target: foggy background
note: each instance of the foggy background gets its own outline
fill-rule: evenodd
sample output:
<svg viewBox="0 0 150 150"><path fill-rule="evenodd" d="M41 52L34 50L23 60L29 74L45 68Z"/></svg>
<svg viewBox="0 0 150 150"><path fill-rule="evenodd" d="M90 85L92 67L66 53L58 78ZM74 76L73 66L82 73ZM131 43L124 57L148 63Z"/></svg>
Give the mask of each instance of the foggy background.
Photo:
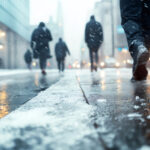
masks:
<svg viewBox="0 0 150 150"><path fill-rule="evenodd" d="M30 22L32 25L36 24L36 25L41 21L48 22L51 15L56 22L57 16L58 3L60 3L62 11L62 15L61 13L60 15L62 18L64 29L64 38L66 42L67 43L72 55L75 59L79 59L80 55L80 52L81 42L84 38L84 33L85 25L90 16L93 12L93 8L96 1L96 0L86 0L37 0L30 0L30 5L31 3L30 10L31 10L30 15Z"/></svg>
<svg viewBox="0 0 150 150"><path fill-rule="evenodd" d="M73 68L90 68L89 55L89 51L85 43L84 38L85 25L89 20L90 16L94 14L97 21L101 22L103 27L104 37L104 41L99 51L99 66L102 64L108 64L105 66L110 66L108 63L111 62L119 64L120 67L128 67L128 63L132 60L128 51L126 39L124 32L121 26L120 10L119 5L119 0L53 0L0 0L0 14L2 14L0 18L0 68L16 69L23 68L27 68L23 57L27 49L31 49L30 45L31 35L33 31L38 25L41 21L45 22L47 27L50 29L54 40L50 42L50 46L53 58L48 60L47 67L50 69L57 67L54 50L55 45L59 37L63 37L68 46L70 51L72 55L66 59L66 68L69 68L70 65L72 69ZM34 59L32 65L35 69L39 68L38 60Z"/></svg>

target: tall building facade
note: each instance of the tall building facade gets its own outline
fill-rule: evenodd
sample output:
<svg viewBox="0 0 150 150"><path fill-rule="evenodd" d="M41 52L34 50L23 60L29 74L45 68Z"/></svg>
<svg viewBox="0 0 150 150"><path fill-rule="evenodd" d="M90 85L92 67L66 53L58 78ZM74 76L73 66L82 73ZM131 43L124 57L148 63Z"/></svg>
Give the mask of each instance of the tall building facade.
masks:
<svg viewBox="0 0 150 150"><path fill-rule="evenodd" d="M56 60L55 57L55 45L58 41L58 40L61 36L61 38L65 37L63 35L63 25L58 21L55 22L51 16L49 22L47 25L47 26L51 31L53 39L54 40L50 43L51 53L53 57L54 58L50 59L51 68L56 68L57 66Z"/></svg>
<svg viewBox="0 0 150 150"><path fill-rule="evenodd" d="M0 3L0 68L8 68L12 69L17 68L24 68L25 66L24 59L23 57L25 52L28 47L29 49L29 41L30 37L29 30L29 0L1 0Z"/></svg>
<svg viewBox="0 0 150 150"><path fill-rule="evenodd" d="M57 4L57 18L55 22L53 18L54 17L50 17L50 19L47 25L47 26L51 31L53 38L53 40L50 45L51 49L51 53L53 56L52 60L51 58L50 60L51 68L57 68L57 63L55 57L55 44L59 41L57 40L61 37L62 38L64 38L64 30L63 15L63 10L61 1L59 0Z"/></svg>
<svg viewBox="0 0 150 150"><path fill-rule="evenodd" d="M128 49L127 41L125 33L121 25L120 7L119 2L121 0L114 0L112 1L113 3L112 2L113 10L113 16L114 32L114 43L115 55L116 59L125 64L127 63L126 61L130 59L131 59Z"/></svg>
<svg viewBox="0 0 150 150"><path fill-rule="evenodd" d="M120 9L119 0L102 0L95 3L95 7L94 9L95 15L98 21L99 21L102 23L104 32L104 42L102 52L102 56L108 58L108 56L110 57L114 57L121 62L123 59L124 63L127 59L130 59L130 56L128 52L127 46L127 42L125 34L123 29L121 25Z"/></svg>
<svg viewBox="0 0 150 150"><path fill-rule="evenodd" d="M103 27L104 37L104 41L101 51L101 57L103 58L105 56L111 56L112 54L112 31L111 20L112 22L111 17L111 5L110 0L102 0L95 3L94 13L96 17L97 21L101 22L101 23Z"/></svg>

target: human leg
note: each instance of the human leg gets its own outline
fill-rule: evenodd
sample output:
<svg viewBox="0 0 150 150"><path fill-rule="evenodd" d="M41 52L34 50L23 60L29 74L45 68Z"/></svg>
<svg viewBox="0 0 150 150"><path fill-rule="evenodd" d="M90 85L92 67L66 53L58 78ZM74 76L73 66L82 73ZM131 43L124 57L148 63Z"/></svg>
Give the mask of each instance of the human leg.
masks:
<svg viewBox="0 0 150 150"><path fill-rule="evenodd" d="M46 75L46 71L45 73L47 59L44 57L39 57L40 67L40 68L42 72L42 74Z"/></svg>
<svg viewBox="0 0 150 150"><path fill-rule="evenodd" d="M93 71L94 67L93 60L93 52L90 48L89 52L90 56L91 67L91 71Z"/></svg>
<svg viewBox="0 0 150 150"><path fill-rule="evenodd" d="M142 25L141 24L142 14L142 10L143 2L139 0L120 0L120 4L122 21L122 25L125 31L129 47L129 50L132 57L134 61L133 68L133 78L137 80L142 80L146 78L147 74L146 64L148 60L149 56L149 54L145 44L145 42Z"/></svg>
<svg viewBox="0 0 150 150"><path fill-rule="evenodd" d="M95 54L95 60L98 66L99 59L98 52L98 51L96 51Z"/></svg>
<svg viewBox="0 0 150 150"><path fill-rule="evenodd" d="M59 59L57 59L57 63L59 72L61 71L61 60Z"/></svg>
<svg viewBox="0 0 150 150"><path fill-rule="evenodd" d="M62 72L64 72L65 68L65 59L62 59L62 63L61 61L62 65Z"/></svg>
<svg viewBox="0 0 150 150"><path fill-rule="evenodd" d="M95 69L97 72L97 69L99 61L98 51L99 50L95 51L95 60L96 64Z"/></svg>
<svg viewBox="0 0 150 150"><path fill-rule="evenodd" d="M28 63L27 65L29 70L30 69L31 71L31 63Z"/></svg>

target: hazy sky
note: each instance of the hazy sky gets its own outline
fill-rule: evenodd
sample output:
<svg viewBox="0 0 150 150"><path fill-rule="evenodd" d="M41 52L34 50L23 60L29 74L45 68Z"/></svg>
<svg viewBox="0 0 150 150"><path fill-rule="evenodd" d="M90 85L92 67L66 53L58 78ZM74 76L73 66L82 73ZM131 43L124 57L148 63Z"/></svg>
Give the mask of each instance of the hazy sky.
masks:
<svg viewBox="0 0 150 150"><path fill-rule="evenodd" d="M96 0L60 0L62 4L63 14L64 26L65 40L74 58L78 58L80 53L81 42L84 38L84 32L85 24L87 20L91 14L94 6L95 1L98 1ZM53 16L54 20L55 20L57 12L57 1L59 0L30 0L31 2L31 10L30 8L31 16L31 21L30 19L31 24L36 24L40 22L41 20L45 22L46 22L49 20L49 16Z"/></svg>

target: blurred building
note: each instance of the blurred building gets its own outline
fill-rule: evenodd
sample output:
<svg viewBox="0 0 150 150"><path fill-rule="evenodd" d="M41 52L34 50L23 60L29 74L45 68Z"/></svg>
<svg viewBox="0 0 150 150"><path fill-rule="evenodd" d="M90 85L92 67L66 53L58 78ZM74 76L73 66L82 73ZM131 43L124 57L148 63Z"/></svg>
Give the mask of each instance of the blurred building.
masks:
<svg viewBox="0 0 150 150"><path fill-rule="evenodd" d="M47 25L47 26L51 31L53 39L53 40L50 45L51 49L51 52L53 57L54 58L50 59L50 67L52 68L56 68L57 66L55 55L55 44L59 41L57 40L61 37L62 38L64 38L64 27L63 18L63 14L62 5L60 1L58 1L57 8L57 17L55 22L53 18L54 17L50 17L50 19Z"/></svg>
<svg viewBox="0 0 150 150"><path fill-rule="evenodd" d="M112 54L112 33L111 18L111 5L110 0L102 0L95 3L94 13L97 21L101 22L101 23L103 27L104 37L104 41L103 45L101 49L101 59L105 59L103 57L107 56L111 56Z"/></svg>
<svg viewBox="0 0 150 150"><path fill-rule="evenodd" d="M55 45L58 41L58 40L61 36L63 39L64 35L63 31L64 31L62 22L59 21L61 20L57 20L56 23L51 16L49 22L47 25L47 26L51 31L53 39L53 40L50 45L51 51L51 53L53 57L54 58L50 59L51 68L56 68L57 66L56 60L55 57Z"/></svg>
<svg viewBox="0 0 150 150"><path fill-rule="evenodd" d="M86 44L85 41L82 41L81 46L80 53L81 51L81 60L80 65L81 63L81 68L86 68L90 67L89 53L89 49L88 49Z"/></svg>
<svg viewBox="0 0 150 150"><path fill-rule="evenodd" d="M64 27L63 14L62 4L60 0L58 1L57 10L57 21L56 21L58 30L57 33L58 31L58 36L63 38L64 36Z"/></svg>
<svg viewBox="0 0 150 150"><path fill-rule="evenodd" d="M102 0L95 3L94 14L95 12L96 19L102 23L104 32L104 40L103 47L101 50L101 57L105 58L114 57L118 60L116 61L122 61L124 62L131 58L128 52L127 43L126 37L123 29L121 25L120 9L119 0Z"/></svg>
<svg viewBox="0 0 150 150"><path fill-rule="evenodd" d="M23 56L27 48L29 48L29 41L30 37L29 30L29 0L0 0L0 15L1 13L0 22L0 68L23 68L25 65Z"/></svg>
<svg viewBox="0 0 150 150"><path fill-rule="evenodd" d="M114 32L114 42L115 56L118 61L125 64L128 62L126 61L131 59L130 54L128 50L128 47L126 38L124 30L121 25L120 9L119 0L113 0L112 2L113 12L113 16Z"/></svg>

